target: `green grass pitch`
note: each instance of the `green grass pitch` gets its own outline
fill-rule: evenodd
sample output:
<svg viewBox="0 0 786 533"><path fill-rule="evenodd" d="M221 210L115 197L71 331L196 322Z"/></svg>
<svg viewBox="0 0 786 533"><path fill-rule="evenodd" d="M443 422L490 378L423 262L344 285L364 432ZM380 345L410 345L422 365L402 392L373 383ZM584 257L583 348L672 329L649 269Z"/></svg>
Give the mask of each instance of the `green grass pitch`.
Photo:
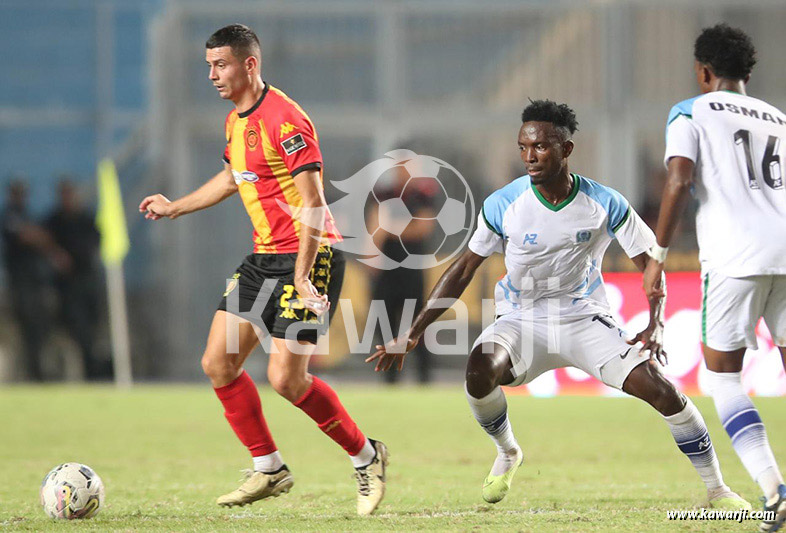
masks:
<svg viewBox="0 0 786 533"><path fill-rule="evenodd" d="M704 500L704 488L687 459L679 453L659 415L643 403L628 398L564 397L545 399L509 395L509 413L526 459L506 500L492 507L481 500L480 486L494 458L493 444L472 419L460 385L426 388L337 387L346 406L367 434L388 443L391 454L387 497L376 515L367 519L355 516L355 488L350 461L305 415L266 388L262 390L263 407L280 448L296 479L292 493L243 508L225 509L215 506L215 497L236 487L240 469L251 465L244 447L235 439L209 386L161 386L141 386L126 392L106 387L7 387L0 390L1 439L0 448L0 531L285 531L447 530L458 531L754 531L758 523L667 521L666 510L700 507ZM63 523L47 519L38 504L38 486L49 468L66 461L81 461L95 468L106 484L106 503L96 519ZM738 461L708 399L699 397L696 402L707 420L728 484L758 507L758 490ZM756 399L777 457L786 458L785 403L779 398Z"/></svg>

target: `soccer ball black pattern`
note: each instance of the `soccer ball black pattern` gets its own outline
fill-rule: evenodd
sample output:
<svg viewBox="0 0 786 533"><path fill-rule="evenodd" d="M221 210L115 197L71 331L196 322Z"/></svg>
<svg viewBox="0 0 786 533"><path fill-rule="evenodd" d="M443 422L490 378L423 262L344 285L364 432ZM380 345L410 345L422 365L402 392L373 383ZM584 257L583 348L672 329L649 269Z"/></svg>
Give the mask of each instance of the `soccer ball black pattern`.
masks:
<svg viewBox="0 0 786 533"><path fill-rule="evenodd" d="M67 519L90 518L96 515L102 506L104 498L104 488L101 478L89 467L79 463L64 463L52 469L43 479L40 490L40 501L44 511L49 517L57 519Z"/></svg>

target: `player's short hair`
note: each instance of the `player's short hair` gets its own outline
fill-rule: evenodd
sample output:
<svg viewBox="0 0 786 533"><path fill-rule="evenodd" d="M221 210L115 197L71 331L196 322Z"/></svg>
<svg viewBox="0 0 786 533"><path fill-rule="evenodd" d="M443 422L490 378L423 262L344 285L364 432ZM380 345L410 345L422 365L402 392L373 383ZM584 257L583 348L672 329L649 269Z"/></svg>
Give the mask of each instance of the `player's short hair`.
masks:
<svg viewBox="0 0 786 533"><path fill-rule="evenodd" d="M252 55L261 61L261 48L259 40L255 32L245 25L239 24L231 24L218 30L211 35L206 42L206 48L209 49L230 46L234 56L240 59L244 59Z"/></svg>
<svg viewBox="0 0 786 533"><path fill-rule="evenodd" d="M725 23L721 23L703 30L696 40L694 47L694 56L698 62L708 66L717 77L730 79L745 79L751 72L757 61L755 48L749 36L740 29L732 27Z"/></svg>
<svg viewBox="0 0 786 533"><path fill-rule="evenodd" d="M564 136L567 139L578 130L578 124L575 113L567 104L557 104L555 101L547 100L530 100L530 104L522 111L522 124L531 121L550 122L557 128L561 129Z"/></svg>

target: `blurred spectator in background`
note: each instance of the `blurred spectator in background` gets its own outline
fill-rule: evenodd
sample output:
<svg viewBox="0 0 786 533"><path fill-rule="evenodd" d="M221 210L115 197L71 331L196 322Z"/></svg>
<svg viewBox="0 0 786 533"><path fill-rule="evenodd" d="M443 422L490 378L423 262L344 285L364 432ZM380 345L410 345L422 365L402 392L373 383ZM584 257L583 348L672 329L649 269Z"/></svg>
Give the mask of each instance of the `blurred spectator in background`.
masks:
<svg viewBox="0 0 786 533"><path fill-rule="evenodd" d="M373 203L368 212L368 227L395 227L395 223L386 223L379 217L401 217L402 213L380 210L379 205L389 199L400 197L414 218L398 236L381 229L373 233L374 244L386 257L401 263L408 255L425 254L425 248L434 231L436 223L433 200L438 184L432 184L428 178L412 178L403 166L393 168L393 178L387 183L382 182L374 191L379 203ZM424 279L423 270L399 267L390 270L372 269L370 276L372 299L384 301L394 337L398 336L399 329L406 302L410 300L415 302L414 314L407 319L412 321L422 307L424 296ZM431 379L432 356L420 343L412 352L420 383L428 383ZM383 380L390 384L397 382L402 372L390 371L382 373Z"/></svg>
<svg viewBox="0 0 786 533"><path fill-rule="evenodd" d="M7 276L7 285L13 313L18 323L23 349L24 364L28 380L42 381L44 377L41 362L43 349L51 330L51 311L50 300L52 267L59 271L67 271L70 267L70 259L67 253L55 242L50 233L33 221L27 206L27 184L21 180L12 180L8 185L5 206L0 217L0 229L4 246L4 259Z"/></svg>
<svg viewBox="0 0 786 533"><path fill-rule="evenodd" d="M58 203L46 219L46 226L57 244L68 254L71 264L70 269L58 271L55 285L58 293L60 320L67 333L78 345L84 362L85 376L88 380L112 379L111 361L98 357L95 348L96 334L100 316L101 290L103 281L98 266L98 251L100 239L95 223L95 214L84 207L77 187L72 180L65 176L60 179L58 186Z"/></svg>
<svg viewBox="0 0 786 533"><path fill-rule="evenodd" d="M645 151L640 158L640 166L642 175L646 177L643 183L643 201L640 206L640 215L647 225L654 230L656 226L660 209L660 205L667 178L667 171L659 155L651 154ZM698 252L695 234L695 213L698 205L693 197L686 207L685 216L679 221L672 244L673 252L679 251L697 254Z"/></svg>

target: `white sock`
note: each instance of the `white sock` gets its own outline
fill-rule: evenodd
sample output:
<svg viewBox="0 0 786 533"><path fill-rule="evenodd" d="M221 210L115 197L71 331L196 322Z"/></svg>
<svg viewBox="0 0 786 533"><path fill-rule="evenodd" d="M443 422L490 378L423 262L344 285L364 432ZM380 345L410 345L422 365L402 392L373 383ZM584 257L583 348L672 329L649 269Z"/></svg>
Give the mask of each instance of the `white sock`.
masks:
<svg viewBox="0 0 786 533"><path fill-rule="evenodd" d="M686 404L684 409L676 414L664 417L679 448L689 459L709 491L713 491L724 487L720 466L707 430L706 425L700 413L690 399L685 396Z"/></svg>
<svg viewBox="0 0 786 533"><path fill-rule="evenodd" d="M501 475L508 471L516 463L519 458L520 448L517 448L508 452L499 452L490 472L491 474L496 476Z"/></svg>
<svg viewBox="0 0 786 533"><path fill-rule="evenodd" d="M370 464L373 460L377 451L375 449L367 437L365 443L361 450L358 454L350 457L354 468L361 468Z"/></svg>
<svg viewBox="0 0 786 533"><path fill-rule="evenodd" d="M719 417L732 442L733 447L750 475L760 486L768 500L777 494L779 485L784 483L768 441L765 429L758 412L742 386L741 373L720 373L708 371L707 378Z"/></svg>
<svg viewBox="0 0 786 533"><path fill-rule="evenodd" d="M466 396L474 417L494 442L498 451L498 456L492 469L492 475L499 475L505 472L516 461L516 457L520 450L507 415L507 404L502 388L498 386L488 395L477 400L467 392L465 383Z"/></svg>
<svg viewBox="0 0 786 533"><path fill-rule="evenodd" d="M284 465L283 460L278 450L273 453L257 457L253 457L254 471L268 473L276 472L278 470Z"/></svg>

